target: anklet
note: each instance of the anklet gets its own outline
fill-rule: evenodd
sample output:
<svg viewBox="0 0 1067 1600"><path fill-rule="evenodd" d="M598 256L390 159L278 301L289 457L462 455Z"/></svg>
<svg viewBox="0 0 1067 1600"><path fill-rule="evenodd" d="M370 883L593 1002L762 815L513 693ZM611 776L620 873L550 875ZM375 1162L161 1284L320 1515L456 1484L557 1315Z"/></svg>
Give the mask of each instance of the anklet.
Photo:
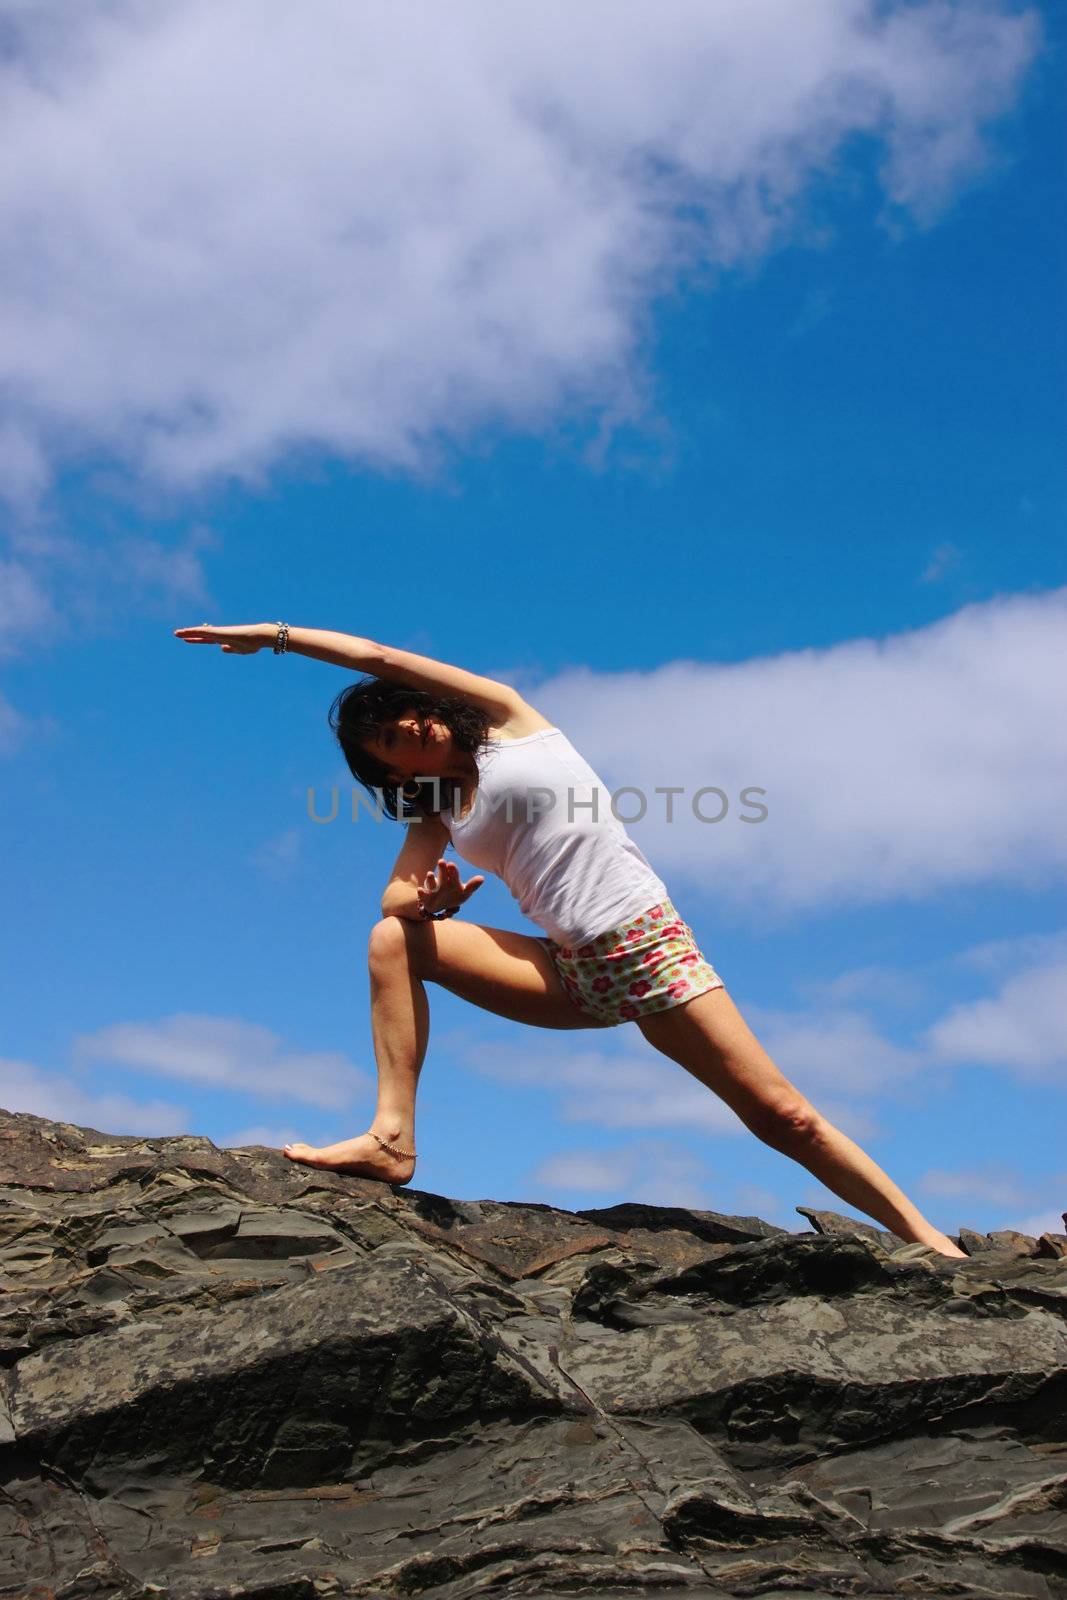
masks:
<svg viewBox="0 0 1067 1600"><path fill-rule="evenodd" d="M417 1159L415 1153L402 1150L386 1142L378 1135L373 1130L369 1130L371 1134L377 1141L382 1149L399 1157L404 1157L412 1159Z"/></svg>

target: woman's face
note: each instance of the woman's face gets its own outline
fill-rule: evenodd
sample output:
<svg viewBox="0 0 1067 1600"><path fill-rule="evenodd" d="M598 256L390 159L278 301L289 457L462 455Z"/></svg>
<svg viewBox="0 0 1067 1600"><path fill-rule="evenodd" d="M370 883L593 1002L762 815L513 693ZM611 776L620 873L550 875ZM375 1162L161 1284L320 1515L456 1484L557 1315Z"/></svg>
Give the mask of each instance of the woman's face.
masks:
<svg viewBox="0 0 1067 1600"><path fill-rule="evenodd" d="M450 729L429 715L421 717L412 711L382 725L374 739L363 740L364 748L388 769L389 781L400 784L413 778L444 775L452 750L452 738Z"/></svg>

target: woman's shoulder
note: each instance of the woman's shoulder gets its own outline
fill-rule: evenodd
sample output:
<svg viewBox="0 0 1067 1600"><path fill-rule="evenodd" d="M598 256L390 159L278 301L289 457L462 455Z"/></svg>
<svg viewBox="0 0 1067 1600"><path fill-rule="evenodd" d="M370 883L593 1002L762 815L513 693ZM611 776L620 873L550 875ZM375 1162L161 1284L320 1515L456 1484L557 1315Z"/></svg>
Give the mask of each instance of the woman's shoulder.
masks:
<svg viewBox="0 0 1067 1600"><path fill-rule="evenodd" d="M491 727L489 731L490 737L505 741L521 738L538 731L555 728L555 724L545 717L526 701L516 694L505 720Z"/></svg>

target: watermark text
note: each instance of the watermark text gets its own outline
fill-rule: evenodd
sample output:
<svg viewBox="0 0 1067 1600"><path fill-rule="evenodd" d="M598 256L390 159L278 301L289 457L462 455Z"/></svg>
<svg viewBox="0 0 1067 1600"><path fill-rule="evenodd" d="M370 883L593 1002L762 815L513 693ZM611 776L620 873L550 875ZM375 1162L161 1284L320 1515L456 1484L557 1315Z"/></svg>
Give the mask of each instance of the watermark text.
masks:
<svg viewBox="0 0 1067 1600"><path fill-rule="evenodd" d="M419 783L431 791L431 811L445 813L446 820L462 831L487 815L502 814L506 824L530 823L558 809L568 825L598 824L609 816L626 827L648 820L670 823L692 820L713 826L730 818L751 826L767 821L766 789L755 785L744 786L733 797L721 786L709 784L691 790L683 785L655 786L650 793L638 786L626 785L612 791L589 786L561 789L534 786L523 789L508 789L492 797L478 789L466 811L462 811L460 789L436 776L414 776L408 784ZM366 815L376 822L397 820L386 806L383 789L377 788L370 794L360 786L352 786L350 810L345 811L353 823ZM307 789L308 819L319 824L334 822L341 815L340 788L331 786L328 805L324 807L315 788ZM413 811L403 819L419 823L424 817Z"/></svg>

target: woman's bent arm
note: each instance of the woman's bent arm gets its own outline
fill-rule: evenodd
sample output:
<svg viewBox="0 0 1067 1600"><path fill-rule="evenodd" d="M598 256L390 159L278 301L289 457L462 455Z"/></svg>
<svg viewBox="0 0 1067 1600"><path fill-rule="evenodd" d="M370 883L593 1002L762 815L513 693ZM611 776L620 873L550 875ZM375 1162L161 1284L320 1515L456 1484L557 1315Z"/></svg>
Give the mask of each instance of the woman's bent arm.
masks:
<svg viewBox="0 0 1067 1600"><path fill-rule="evenodd" d="M414 822L408 822L404 841L382 896L381 911L383 916L394 914L420 920L418 892L428 873L434 868L450 842L448 830L437 816Z"/></svg>
<svg viewBox="0 0 1067 1600"><path fill-rule="evenodd" d="M477 874L465 883L460 880L455 862L444 862L444 852L450 842L450 833L439 817L428 817L416 823L409 821L404 842L382 896L381 916L395 915L413 920L422 920L421 901L425 898L430 909L441 909L447 905L460 905L485 881L483 875Z"/></svg>

